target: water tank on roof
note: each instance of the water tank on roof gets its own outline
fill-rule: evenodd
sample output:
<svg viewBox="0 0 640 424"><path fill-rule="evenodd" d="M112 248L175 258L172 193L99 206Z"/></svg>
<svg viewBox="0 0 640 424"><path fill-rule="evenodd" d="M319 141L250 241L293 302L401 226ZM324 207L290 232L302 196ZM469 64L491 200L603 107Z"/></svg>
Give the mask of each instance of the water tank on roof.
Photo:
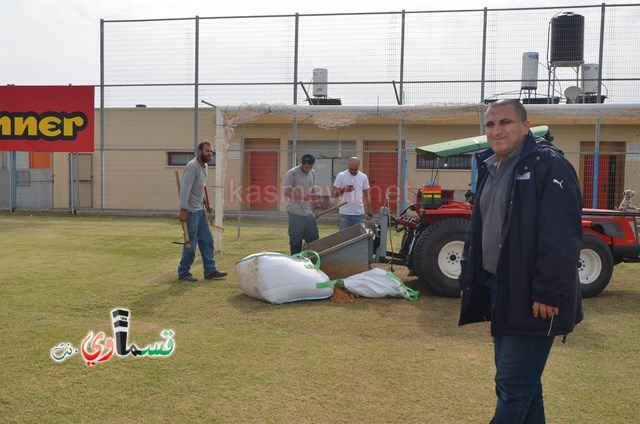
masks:
<svg viewBox="0 0 640 424"><path fill-rule="evenodd" d="M582 67L582 92L586 94L588 93L592 94L598 92L598 84L599 64L583 64Z"/></svg>
<svg viewBox="0 0 640 424"><path fill-rule="evenodd" d="M313 96L318 97L327 97L327 92L328 70L325 68L314 68L313 71Z"/></svg>
<svg viewBox="0 0 640 424"><path fill-rule="evenodd" d="M551 23L551 46L550 61L553 66L578 66L583 63L584 47L584 16L570 12L566 12L552 18Z"/></svg>
<svg viewBox="0 0 640 424"><path fill-rule="evenodd" d="M522 67L521 90L537 90L538 70L539 52L525 52L522 56Z"/></svg>

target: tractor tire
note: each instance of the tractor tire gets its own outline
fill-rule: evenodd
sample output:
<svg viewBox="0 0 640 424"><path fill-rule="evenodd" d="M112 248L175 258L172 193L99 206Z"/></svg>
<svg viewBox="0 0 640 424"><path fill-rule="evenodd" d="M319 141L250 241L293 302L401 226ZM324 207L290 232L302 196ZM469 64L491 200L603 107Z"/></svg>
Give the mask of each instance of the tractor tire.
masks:
<svg viewBox="0 0 640 424"><path fill-rule="evenodd" d="M467 229L469 221L461 218L453 218L437 222L421 233L416 243L412 258L412 265L417 276L433 294L444 297L454 298L460 296L460 291L458 281L461 269L460 263Z"/></svg>
<svg viewBox="0 0 640 424"><path fill-rule="evenodd" d="M602 292L609 283L612 276L614 264L613 256L609 247L604 241L597 236L589 233L583 233L583 245L577 265L579 274L581 291L583 298L588 298L596 296Z"/></svg>

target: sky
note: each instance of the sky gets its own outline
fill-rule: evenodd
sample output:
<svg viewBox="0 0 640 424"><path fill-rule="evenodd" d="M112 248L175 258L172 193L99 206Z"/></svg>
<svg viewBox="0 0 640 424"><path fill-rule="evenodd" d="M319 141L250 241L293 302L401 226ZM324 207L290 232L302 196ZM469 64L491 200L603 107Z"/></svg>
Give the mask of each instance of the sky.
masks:
<svg viewBox="0 0 640 424"><path fill-rule="evenodd" d="M232 1L210 0L0 0L0 84L31 85L100 85L99 69L100 19L111 20L229 16L274 15L280 14L386 12L394 11L459 10L489 8L505 8L586 5L602 4L599 0L537 0L534 5L531 1L503 0L457 0L450 2L423 0L378 1L374 0L256 0L240 0ZM607 4L628 4L634 1L606 1Z"/></svg>

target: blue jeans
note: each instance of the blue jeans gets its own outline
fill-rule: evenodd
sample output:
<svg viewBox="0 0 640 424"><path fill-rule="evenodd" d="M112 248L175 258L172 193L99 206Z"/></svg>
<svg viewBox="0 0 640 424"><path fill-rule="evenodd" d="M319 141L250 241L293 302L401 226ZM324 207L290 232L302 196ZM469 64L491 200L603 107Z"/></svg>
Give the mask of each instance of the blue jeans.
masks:
<svg viewBox="0 0 640 424"><path fill-rule="evenodd" d="M339 230L342 230L353 225L358 224L362 222L364 218L364 215L351 215L339 214L338 221Z"/></svg>
<svg viewBox="0 0 640 424"><path fill-rule="evenodd" d="M497 401L495 413L491 423L498 424L514 424L518 423L537 424L545 424L545 418L541 378L555 337L529 336L503 336L494 338L494 357L496 369L495 377ZM492 310L497 295L498 283L494 275L486 282L491 291L491 304Z"/></svg>
<svg viewBox="0 0 640 424"><path fill-rule="evenodd" d="M494 338L494 349L496 369L496 392L498 399L494 417L491 422L496 424L505 423L511 424L516 423L539 424L545 423L545 418L541 377L555 337L527 336L503 336Z"/></svg>
<svg viewBox="0 0 640 424"><path fill-rule="evenodd" d="M299 215L288 212L288 229L290 249L291 256L302 251L302 241L304 240L309 243L318 239L319 237L318 229L316 221L313 215Z"/></svg>
<svg viewBox="0 0 640 424"><path fill-rule="evenodd" d="M191 248L183 247L180 263L178 267L178 276L183 277L189 274L192 263L193 264L195 257L196 246L199 248L204 268L204 275L207 276L216 271L216 265L214 255L213 237L208 222L205 210L193 212L187 212L187 225Z"/></svg>

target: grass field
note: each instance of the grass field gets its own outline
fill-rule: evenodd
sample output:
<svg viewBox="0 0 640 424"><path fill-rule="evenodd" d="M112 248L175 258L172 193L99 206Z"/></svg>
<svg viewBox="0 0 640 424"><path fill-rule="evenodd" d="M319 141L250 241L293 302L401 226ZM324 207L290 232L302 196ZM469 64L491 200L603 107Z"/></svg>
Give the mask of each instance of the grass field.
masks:
<svg viewBox="0 0 640 424"><path fill-rule="evenodd" d="M244 256L265 250L287 252L286 221L244 222L239 240L234 221L226 221L222 252L216 256L220 268L231 273L225 281L202 281L202 266L198 259L192 269L200 283L178 283L175 273L181 247L170 242L181 239L180 227L172 218L149 218L14 214L0 213L0 320L0 422L125 422L313 423L488 423L494 407L492 348L487 325L457 326L459 300L433 297L399 266L395 271L411 287L424 292L416 303L401 299L359 299L355 304L338 304L326 300L274 306L242 295L233 264ZM585 320L564 344L556 343L543 378L548 423L640 423L640 264L618 264L610 285L599 297L584 300ZM110 311L118 306L131 310L129 342L142 346L161 341L160 331L172 328L176 348L170 356L113 357L90 368L78 353L57 362L49 355L53 348L65 342L79 348L89 332L112 334ZM321 237L335 231L335 223L322 223Z"/></svg>

